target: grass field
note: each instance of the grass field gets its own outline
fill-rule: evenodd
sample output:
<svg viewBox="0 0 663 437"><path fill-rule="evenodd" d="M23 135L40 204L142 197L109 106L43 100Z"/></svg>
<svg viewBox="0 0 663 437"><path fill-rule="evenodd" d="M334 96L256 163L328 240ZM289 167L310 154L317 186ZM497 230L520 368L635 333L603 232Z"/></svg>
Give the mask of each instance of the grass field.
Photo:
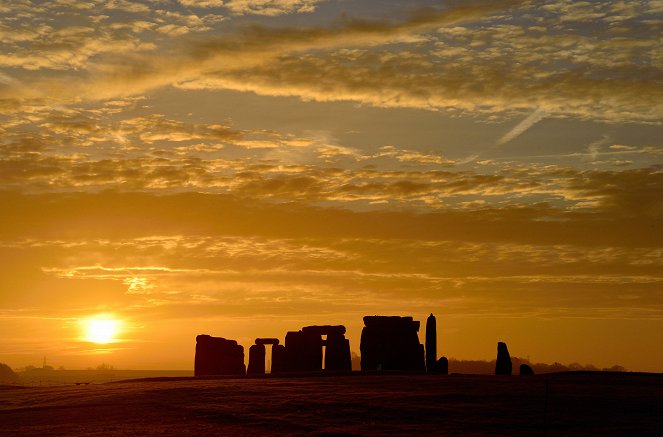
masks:
<svg viewBox="0 0 663 437"><path fill-rule="evenodd" d="M627 373L567 373L525 377L405 375L382 375L233 379L210 379L178 378L116 382L103 384L0 388L0 434L16 436L25 435L251 435L290 434L337 435L539 435L592 435L663 436L663 375Z"/></svg>

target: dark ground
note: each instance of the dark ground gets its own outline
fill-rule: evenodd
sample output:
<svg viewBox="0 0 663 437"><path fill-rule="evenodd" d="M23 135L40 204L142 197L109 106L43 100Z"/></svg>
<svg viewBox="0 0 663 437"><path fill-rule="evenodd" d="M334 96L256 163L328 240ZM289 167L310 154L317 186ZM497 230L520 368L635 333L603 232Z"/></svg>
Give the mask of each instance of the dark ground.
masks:
<svg viewBox="0 0 663 437"><path fill-rule="evenodd" d="M0 386L0 435L44 435L249 435L282 434L345 435L533 435L590 435L663 436L663 374L607 373L567 373L519 377L455 375L385 375L240 379L211 379L175 378L167 380L135 381L75 386L13 388ZM546 382L548 386L547 415L546 410Z"/></svg>

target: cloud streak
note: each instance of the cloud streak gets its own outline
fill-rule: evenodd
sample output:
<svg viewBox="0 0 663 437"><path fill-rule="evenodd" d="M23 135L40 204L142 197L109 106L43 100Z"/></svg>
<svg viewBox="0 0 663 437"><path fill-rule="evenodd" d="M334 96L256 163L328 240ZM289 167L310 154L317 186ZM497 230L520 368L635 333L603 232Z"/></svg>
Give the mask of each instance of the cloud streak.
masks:
<svg viewBox="0 0 663 437"><path fill-rule="evenodd" d="M547 115L545 111L539 108L519 123L497 141L496 145L500 146L512 141L521 135L540 121L544 119Z"/></svg>
<svg viewBox="0 0 663 437"><path fill-rule="evenodd" d="M573 117L614 122L659 123L663 112L663 92L657 84L663 74L656 26L647 8L636 8L621 26L633 26L633 36L616 35L609 28L599 27L591 37L580 32L577 18L559 21L570 13L566 7L541 9L538 21L531 18L534 6L528 1L491 1L454 2L441 9L426 10L399 21L342 18L332 25L302 27L232 26L220 32L215 19L162 11L157 20L191 32L205 32L205 36L181 40L172 34L160 48L153 37L141 39L142 33L123 34L119 29L95 32L92 26L64 32L43 31L54 47L35 57L34 50L18 50L5 56L7 65L57 70L59 74L49 74L27 80L24 87L5 85L3 110L14 111L17 104L39 99L66 104L82 99L89 102L139 94L171 85L185 90L206 89L228 89L274 96L294 96L307 100L330 101L353 101L381 107L406 107L480 114L500 114L504 119L533 109L533 115L499 141L507 142L521 134L544 114L550 117ZM617 8L611 2L594 7L605 21L615 17ZM159 33L155 23L140 28ZM503 11L509 11L514 16L504 22ZM547 26L553 30L544 35L540 31ZM568 65L561 70L555 65Z"/></svg>

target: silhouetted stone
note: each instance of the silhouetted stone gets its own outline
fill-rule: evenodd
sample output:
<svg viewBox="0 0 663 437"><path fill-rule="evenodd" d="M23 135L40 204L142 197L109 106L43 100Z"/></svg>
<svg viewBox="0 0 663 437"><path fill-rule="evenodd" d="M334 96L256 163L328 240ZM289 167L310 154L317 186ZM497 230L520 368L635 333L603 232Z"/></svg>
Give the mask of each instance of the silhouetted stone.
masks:
<svg viewBox="0 0 663 437"><path fill-rule="evenodd" d="M271 373L294 372L318 372L323 370L323 346L327 346L324 356L324 369L332 371L351 371L352 366L349 342L345 337L346 327L341 325L315 325L303 327L300 331L289 331L285 337L284 345L280 345L277 338L256 338L255 343L263 349L251 347L249 353L249 374L264 373L264 364L260 365L260 362L264 363L265 351L265 345L272 345L272 364ZM323 336L328 337L323 340Z"/></svg>
<svg viewBox="0 0 663 437"><path fill-rule="evenodd" d="M365 326L362 331L360 348L361 352L361 370L414 370L421 371L425 370L424 347L420 344L417 333L421 324L417 321L413 321L412 317L384 316L367 316L363 318Z"/></svg>
<svg viewBox="0 0 663 437"><path fill-rule="evenodd" d="M325 370L332 371L351 371L352 369L349 340L345 338L343 334L338 332L327 335L325 354Z"/></svg>
<svg viewBox="0 0 663 437"><path fill-rule="evenodd" d="M381 329L413 329L417 333L421 325L419 321L414 321L411 316L365 316L363 319L365 327Z"/></svg>
<svg viewBox="0 0 663 437"><path fill-rule="evenodd" d="M351 360L349 342L344 336L346 329L343 325L322 325L320 326L307 326L298 331L291 331L286 334L285 345L283 352L283 367L279 367L275 372L282 371L296 372L309 371L313 372L323 370L323 352L322 347L326 346L324 365L325 370L336 371L351 371ZM327 336L326 340L321 339L323 335ZM278 358L273 358L274 363ZM273 355L276 353L273 348Z"/></svg>
<svg viewBox="0 0 663 437"><path fill-rule="evenodd" d="M339 335L343 335L347 332L345 326L341 325L315 325L305 327L300 330L306 334L317 335L330 335L334 334Z"/></svg>
<svg viewBox="0 0 663 437"><path fill-rule="evenodd" d="M530 365L525 364L521 364L519 368L519 374L522 376L530 375L534 375L534 372Z"/></svg>
<svg viewBox="0 0 663 437"><path fill-rule="evenodd" d="M254 341L256 345L278 345L279 343L279 339L273 338L258 338Z"/></svg>
<svg viewBox="0 0 663 437"><path fill-rule="evenodd" d="M266 352L264 344L253 344L249 349L249 365L247 371L248 374L254 374L252 375L260 374L265 375L265 360Z"/></svg>
<svg viewBox="0 0 663 437"><path fill-rule="evenodd" d="M288 371L288 364L285 346L276 344L272 348L272 354L271 373L280 373Z"/></svg>
<svg viewBox="0 0 663 437"><path fill-rule="evenodd" d="M507 346L504 342L498 342L497 355L495 373L497 375L512 375L512 365L511 358L508 351Z"/></svg>
<svg viewBox="0 0 663 437"><path fill-rule="evenodd" d="M436 366L436 371L441 374L448 375L448 360L447 358L443 356L437 361Z"/></svg>
<svg viewBox="0 0 663 437"><path fill-rule="evenodd" d="M196 338L196 350L194 368L194 376L219 375L244 375L246 372L244 361L244 348L235 341L207 335L198 335Z"/></svg>
<svg viewBox="0 0 663 437"><path fill-rule="evenodd" d="M302 332L304 331L291 331L286 334L285 343L287 370L292 372L303 371L322 371L322 358L323 360L322 347L323 343L320 335L312 331Z"/></svg>
<svg viewBox="0 0 663 437"><path fill-rule="evenodd" d="M437 353L436 320L435 316L431 313L427 320L426 325L426 343L425 347L426 361L426 368L427 372L431 373L437 371L436 367L437 363Z"/></svg>

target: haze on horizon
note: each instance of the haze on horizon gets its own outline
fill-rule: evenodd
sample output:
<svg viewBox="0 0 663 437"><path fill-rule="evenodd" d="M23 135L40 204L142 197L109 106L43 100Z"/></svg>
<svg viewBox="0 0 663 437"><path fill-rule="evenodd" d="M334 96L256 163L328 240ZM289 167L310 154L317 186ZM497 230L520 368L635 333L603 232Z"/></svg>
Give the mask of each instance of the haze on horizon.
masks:
<svg viewBox="0 0 663 437"><path fill-rule="evenodd" d="M283 338L287 331L314 324L345 324L354 352L358 352L363 315L411 315L422 322L431 311L438 317L438 354L459 359L493 359L497 341L506 341L512 355L537 362L590 363L602 368L620 364L629 370L663 372L663 43L663 0L585 2L565 0L380 1L372 0L13 0L0 2L0 361L16 367L40 363L45 355L55 367L83 368L104 363L132 369L192 369L195 335L203 333L235 339L247 347L257 336Z"/></svg>

